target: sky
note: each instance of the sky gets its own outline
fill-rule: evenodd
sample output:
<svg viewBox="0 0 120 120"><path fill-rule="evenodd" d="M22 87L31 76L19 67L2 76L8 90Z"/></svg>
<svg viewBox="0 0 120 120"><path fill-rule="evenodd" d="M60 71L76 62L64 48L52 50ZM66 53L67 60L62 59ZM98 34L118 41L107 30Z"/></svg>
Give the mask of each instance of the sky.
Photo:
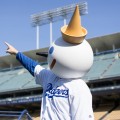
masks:
<svg viewBox="0 0 120 120"><path fill-rule="evenodd" d="M76 3L83 2L83 0L0 0L0 56L2 56L9 55L5 52L7 48L7 47L4 43L5 41L14 46L19 51L23 52L33 50L37 49L36 48L36 28L32 27L31 20L31 15L34 14L54 9L58 7L62 7L68 5ZM120 8L120 0L84 0L87 2L88 6L88 14L81 16L81 23L83 27L87 29L88 33L86 37L86 39L92 38L96 37L115 33L120 32L120 12L119 14ZM40 27L40 45L39 43L40 48L49 47L50 43L49 24L45 25ZM63 21L59 21L55 23L53 23L53 41L60 37L61 35L60 29L63 25ZM67 23L68 24L69 23L69 19L68 18Z"/></svg>

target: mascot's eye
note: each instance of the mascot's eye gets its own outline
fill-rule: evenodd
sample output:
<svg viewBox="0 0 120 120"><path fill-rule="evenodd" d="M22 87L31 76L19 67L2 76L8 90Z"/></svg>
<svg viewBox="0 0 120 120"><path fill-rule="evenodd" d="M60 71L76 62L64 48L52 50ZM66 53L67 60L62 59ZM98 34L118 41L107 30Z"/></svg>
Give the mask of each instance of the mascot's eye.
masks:
<svg viewBox="0 0 120 120"><path fill-rule="evenodd" d="M54 50L54 47L51 47L49 50L49 54L52 54Z"/></svg>

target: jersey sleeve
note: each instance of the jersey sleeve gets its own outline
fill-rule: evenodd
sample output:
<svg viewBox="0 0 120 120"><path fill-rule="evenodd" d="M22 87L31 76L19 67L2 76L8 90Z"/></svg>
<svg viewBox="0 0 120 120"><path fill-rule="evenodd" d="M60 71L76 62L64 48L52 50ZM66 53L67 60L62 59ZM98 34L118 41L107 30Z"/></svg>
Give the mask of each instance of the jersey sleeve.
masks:
<svg viewBox="0 0 120 120"><path fill-rule="evenodd" d="M55 75L53 75L53 74L50 70L46 69L39 65L38 64L35 68L34 73L36 84L40 84L44 89L46 85L46 84L50 82L52 82L52 80L54 80Z"/></svg>
<svg viewBox="0 0 120 120"><path fill-rule="evenodd" d="M51 70L48 70L42 67L39 63L34 60L33 60L22 53L20 52L18 52L16 56L16 59L29 71L32 75L33 76L35 77L36 84L40 84L41 85L44 87L44 86L49 79L52 74L50 71Z"/></svg>
<svg viewBox="0 0 120 120"><path fill-rule="evenodd" d="M34 70L35 68L39 63L34 60L33 60L20 52L18 52L16 56L16 59L29 71L32 75L33 77L34 75Z"/></svg>

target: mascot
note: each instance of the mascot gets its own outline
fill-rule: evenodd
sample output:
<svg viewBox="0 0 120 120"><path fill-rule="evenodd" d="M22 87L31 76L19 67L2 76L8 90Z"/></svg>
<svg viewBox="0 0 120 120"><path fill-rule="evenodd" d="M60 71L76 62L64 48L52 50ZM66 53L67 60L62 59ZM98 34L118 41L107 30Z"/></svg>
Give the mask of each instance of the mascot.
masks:
<svg viewBox="0 0 120 120"><path fill-rule="evenodd" d="M38 84L42 85L43 89L42 101L41 110L41 115L40 113L41 120L94 120L92 105L92 96L90 91L88 87L84 81L83 82L82 78L90 69L93 63L93 52L90 45L89 44L85 39L86 33L87 35L87 30L81 26L81 22L80 18L79 9L77 5L71 19L68 25L63 26L61 29L62 37L58 38L57 40L53 42L49 49L48 54L48 61L49 69L44 68L38 63L20 52L12 46L6 42L5 42L8 47L7 51L5 52L16 55L16 59L21 62L21 63L35 78L36 84Z"/></svg>

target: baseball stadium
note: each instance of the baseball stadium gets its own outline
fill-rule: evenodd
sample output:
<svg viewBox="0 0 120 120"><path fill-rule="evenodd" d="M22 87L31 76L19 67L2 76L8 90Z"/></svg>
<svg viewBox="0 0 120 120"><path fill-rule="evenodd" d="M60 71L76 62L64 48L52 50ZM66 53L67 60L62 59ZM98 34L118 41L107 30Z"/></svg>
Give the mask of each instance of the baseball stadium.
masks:
<svg viewBox="0 0 120 120"><path fill-rule="evenodd" d="M114 34L110 34L87 39L88 42L91 46L94 53L94 61L92 66L89 72L82 78L86 83L89 87L93 97L93 104L94 116L95 120L120 120L120 43L119 41L120 37L120 33L112 33ZM5 56L1 56L0 59L0 120L40 120L40 112L42 96L42 86L35 83L35 78L16 60L15 56L11 55L7 55ZM25 55L33 59L38 62L42 66L47 69L49 69L48 67L47 58L49 46L45 48L37 49L23 52ZM36 27L38 23L38 19L37 17L37 22L34 21L35 27ZM48 18L47 17L46 22L48 22L47 20ZM46 23L42 23L40 24L44 24ZM37 37L39 36L38 34ZM38 40L37 43L38 45Z"/></svg>

